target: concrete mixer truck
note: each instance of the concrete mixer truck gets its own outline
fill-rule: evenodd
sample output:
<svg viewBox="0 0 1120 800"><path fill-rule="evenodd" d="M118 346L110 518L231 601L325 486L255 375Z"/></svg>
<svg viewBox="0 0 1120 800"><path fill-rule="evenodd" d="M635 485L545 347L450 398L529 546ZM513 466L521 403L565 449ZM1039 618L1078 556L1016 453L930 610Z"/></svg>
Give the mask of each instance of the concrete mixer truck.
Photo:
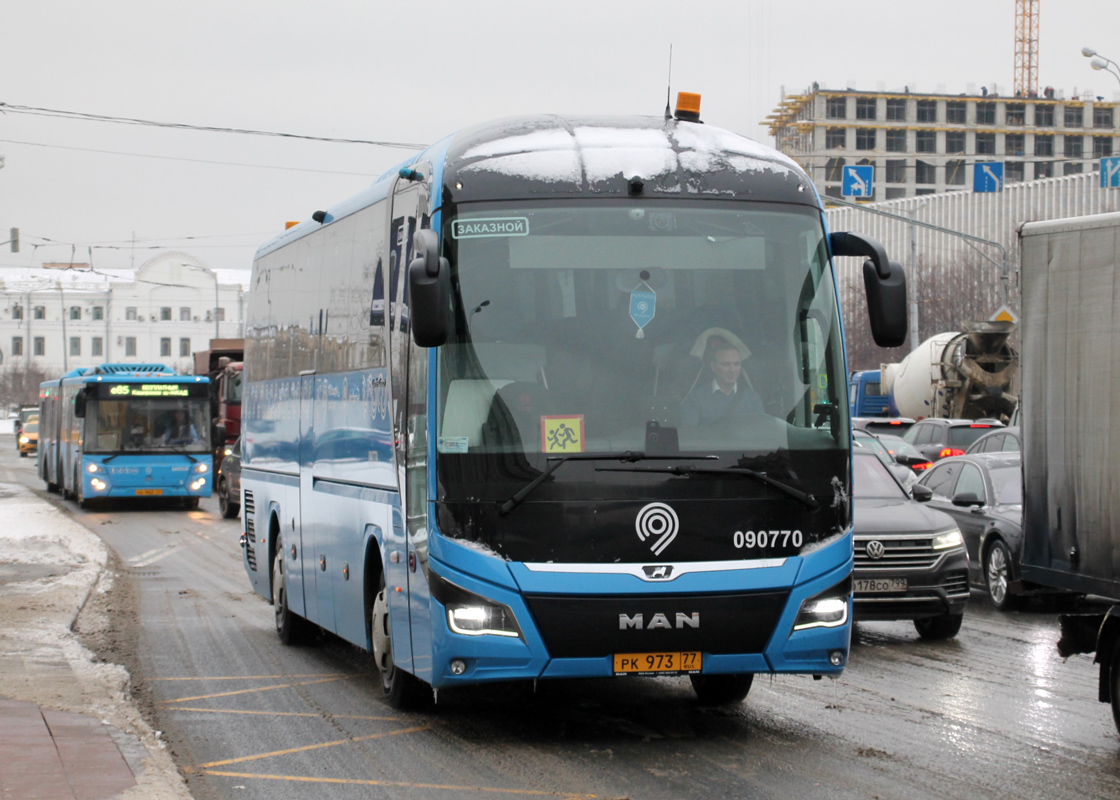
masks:
<svg viewBox="0 0 1120 800"><path fill-rule="evenodd" d="M889 399L889 408L892 415L918 419L927 417L969 419L1009 417L1016 406L1019 368L1019 356L1007 341L1015 328L1015 323L1002 321L965 322L963 331L939 333L923 342L899 363L881 366L881 390Z"/></svg>

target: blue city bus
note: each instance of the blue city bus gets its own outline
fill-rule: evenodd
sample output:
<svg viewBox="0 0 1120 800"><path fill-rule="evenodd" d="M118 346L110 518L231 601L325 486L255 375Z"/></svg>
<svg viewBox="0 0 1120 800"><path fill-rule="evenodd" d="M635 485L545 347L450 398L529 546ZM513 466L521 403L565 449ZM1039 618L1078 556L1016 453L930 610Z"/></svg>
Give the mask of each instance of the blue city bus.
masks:
<svg viewBox="0 0 1120 800"><path fill-rule="evenodd" d="M177 498L185 508L198 508L199 499L211 495L213 462L210 445L209 380L203 376L182 376L162 364L105 364L96 367L72 370L60 378L40 384L39 474L50 492L60 492L83 507L105 498Z"/></svg>
<svg viewBox="0 0 1120 800"><path fill-rule="evenodd" d="M495 681L646 675L689 676L699 698L714 703L741 701L757 672L838 676L848 660L851 608L851 441L846 364L832 256L862 256L873 333L880 346L897 346L905 336L905 277L876 242L852 233L828 233L815 185L794 161L758 143L701 123L696 112L672 116L617 118L530 117L498 121L455 133L379 179L365 192L302 222L257 250L247 314L242 475L244 565L254 590L273 603L278 637L288 645L320 627L372 653L387 700L397 708L432 700L433 689ZM716 404L716 389L729 399L722 414L690 422L685 399L699 392L699 408ZM726 388L709 372L708 352L721 351L740 374Z"/></svg>

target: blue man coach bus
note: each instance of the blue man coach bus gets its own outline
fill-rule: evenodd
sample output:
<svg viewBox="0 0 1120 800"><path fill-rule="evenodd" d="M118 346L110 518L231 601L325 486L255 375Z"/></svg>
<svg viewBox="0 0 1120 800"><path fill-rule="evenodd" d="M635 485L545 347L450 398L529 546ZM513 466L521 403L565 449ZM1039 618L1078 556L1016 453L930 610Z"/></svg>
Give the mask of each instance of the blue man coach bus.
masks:
<svg viewBox="0 0 1120 800"><path fill-rule="evenodd" d="M198 508L199 498L211 495L213 462L210 445L209 380L203 376L182 376L162 364L105 364L96 367L72 370L60 378L40 384L39 474L51 492L61 492L84 508L103 498L176 498L185 508Z"/></svg>
<svg viewBox="0 0 1120 800"><path fill-rule="evenodd" d="M851 448L845 353L831 256L862 256L873 334L881 346L896 346L905 336L905 280L879 244L852 233L828 233L814 183L792 160L751 140L700 123L696 108L660 118L518 118L467 129L438 142L349 201L316 213L258 250L253 269L247 319L242 468L244 563L254 590L272 601L279 638L290 644L318 626L372 652L388 701L397 707L432 699L432 689L490 681L638 675L687 675L704 702L735 702L746 696L755 673L840 674L848 658L851 602Z"/></svg>

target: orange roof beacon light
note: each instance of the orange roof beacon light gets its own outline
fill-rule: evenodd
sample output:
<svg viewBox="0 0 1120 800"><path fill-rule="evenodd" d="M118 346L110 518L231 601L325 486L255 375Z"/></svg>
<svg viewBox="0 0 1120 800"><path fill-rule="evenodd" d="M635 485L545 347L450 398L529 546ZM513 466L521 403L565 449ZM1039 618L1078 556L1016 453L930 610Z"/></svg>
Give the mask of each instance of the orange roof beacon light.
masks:
<svg viewBox="0 0 1120 800"><path fill-rule="evenodd" d="M683 92L679 92L675 112L675 118L681 121L700 122L700 111L701 95L696 93Z"/></svg>
<svg viewBox="0 0 1120 800"><path fill-rule="evenodd" d="M298 222L300 221L287 221L285 224L285 230L287 230L301 223Z"/></svg>

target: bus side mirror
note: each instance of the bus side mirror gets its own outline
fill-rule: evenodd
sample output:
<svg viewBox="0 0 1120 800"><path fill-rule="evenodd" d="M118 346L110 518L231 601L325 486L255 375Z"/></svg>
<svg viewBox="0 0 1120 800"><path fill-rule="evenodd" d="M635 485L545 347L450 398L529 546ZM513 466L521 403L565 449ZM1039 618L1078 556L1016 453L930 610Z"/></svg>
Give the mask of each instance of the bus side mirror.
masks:
<svg viewBox="0 0 1120 800"><path fill-rule="evenodd" d="M880 347L897 347L903 345L907 336L907 301L906 278L901 264L895 261L889 261L890 277L882 279L870 260L863 264L865 289L873 338Z"/></svg>
<svg viewBox="0 0 1120 800"><path fill-rule="evenodd" d="M869 259L863 263L863 274L870 321L873 337L879 347L896 347L904 344L907 334L907 304L905 275L900 263L889 260L883 246L874 239L847 232L833 232L829 238L833 256L865 256Z"/></svg>
<svg viewBox="0 0 1120 800"><path fill-rule="evenodd" d="M439 256L438 235L430 229L421 229L415 234L414 243L415 257L409 265L410 316L414 341L421 347L438 347L447 341L450 324L450 268L448 260Z"/></svg>
<svg viewBox="0 0 1120 800"><path fill-rule="evenodd" d="M83 390L75 394L74 405L74 416L78 418L84 418L86 414L86 407L88 399L87 393Z"/></svg>

